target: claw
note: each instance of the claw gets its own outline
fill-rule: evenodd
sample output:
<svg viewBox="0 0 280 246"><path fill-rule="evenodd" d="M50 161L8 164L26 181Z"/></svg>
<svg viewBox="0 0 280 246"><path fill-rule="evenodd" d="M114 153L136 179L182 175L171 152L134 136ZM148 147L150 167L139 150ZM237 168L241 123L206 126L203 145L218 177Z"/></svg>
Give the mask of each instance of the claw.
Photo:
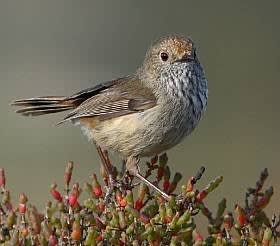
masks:
<svg viewBox="0 0 280 246"><path fill-rule="evenodd" d="M107 190L104 197L105 204L108 205L111 201L112 199L115 186L115 183L112 177L113 176L109 174L109 185L105 187L107 187Z"/></svg>
<svg viewBox="0 0 280 246"><path fill-rule="evenodd" d="M136 177L145 183L152 188L157 192L165 199L168 201L172 198L167 194L161 190L156 186L148 180L143 176L140 173L138 165L139 159L138 159L134 157L130 157L127 159L126 166L126 167L129 173L134 176Z"/></svg>

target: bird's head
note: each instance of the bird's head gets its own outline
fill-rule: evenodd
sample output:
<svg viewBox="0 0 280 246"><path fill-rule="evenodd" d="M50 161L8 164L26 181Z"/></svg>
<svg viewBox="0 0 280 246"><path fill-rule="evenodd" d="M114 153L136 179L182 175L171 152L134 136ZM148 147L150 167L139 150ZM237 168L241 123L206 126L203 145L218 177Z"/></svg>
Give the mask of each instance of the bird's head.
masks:
<svg viewBox="0 0 280 246"><path fill-rule="evenodd" d="M157 87L158 86L163 87L177 94L183 90L187 90L188 85L191 78L195 74L199 76L203 74L203 70L198 60L196 53L196 49L193 42L190 38L182 36L168 36L160 39L153 43L147 52L145 59L142 66L140 70L142 78L153 87Z"/></svg>

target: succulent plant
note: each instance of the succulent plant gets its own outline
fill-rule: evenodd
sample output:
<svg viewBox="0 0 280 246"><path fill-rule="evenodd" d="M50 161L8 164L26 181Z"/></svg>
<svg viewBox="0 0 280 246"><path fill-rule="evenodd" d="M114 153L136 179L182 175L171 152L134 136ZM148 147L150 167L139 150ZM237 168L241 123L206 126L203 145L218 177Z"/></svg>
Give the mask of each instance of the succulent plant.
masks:
<svg viewBox="0 0 280 246"><path fill-rule="evenodd" d="M91 175L89 181L82 186L78 183L70 184L74 165L71 161L67 163L64 175L64 188L60 189L55 183L49 188L53 200L46 203L45 211L41 212L29 203L26 195L21 193L17 204L12 204L10 192L6 186L6 179L4 169L0 169L0 186L2 190L2 200L0 204L0 245L18 246L23 245L83 245L87 246L102 245L130 245L134 246L143 245L243 245L272 245L280 236L279 226L280 218L275 216L270 220L263 210L268 204L273 194L273 187L262 191L264 183L268 176L267 168L262 172L254 188L248 188L245 197L245 206L236 205L234 213L229 212L225 213L226 207L226 199L222 199L218 204L217 211L215 215L207 208L205 201L208 195L219 186L223 179L222 176L215 177L205 188L198 190L195 184L202 178L205 168L201 166L196 175L189 178L187 182L179 186L182 176L179 172L172 176L169 169L167 154L155 157L146 163L146 178L153 179L153 183L171 196L168 202L144 184L140 183L127 173L114 168L114 187L110 186L109 178L103 169L99 179L95 173ZM194 218L200 212L208 218L208 235L203 237L196 225ZM82 192L86 193L85 200L80 197Z"/></svg>

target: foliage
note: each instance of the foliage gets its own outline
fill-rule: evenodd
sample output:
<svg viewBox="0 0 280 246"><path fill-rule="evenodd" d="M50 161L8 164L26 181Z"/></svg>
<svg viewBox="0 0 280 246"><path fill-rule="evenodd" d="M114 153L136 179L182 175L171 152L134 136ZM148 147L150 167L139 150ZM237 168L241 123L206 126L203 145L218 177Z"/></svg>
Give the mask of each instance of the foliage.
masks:
<svg viewBox="0 0 280 246"><path fill-rule="evenodd" d="M183 175L177 173L171 178L170 170L167 164L168 157L164 154L159 157L152 158L150 162L147 161L146 178L153 179L155 184L170 195L170 201L165 200L142 183L138 183L134 178L124 171L118 171L115 167L113 180L114 186L109 185L112 183L105 172L101 170L104 185L100 183L95 173L91 176L91 180L81 188L79 183L70 184L73 168L73 162L68 162L64 175L64 193L60 192L56 184L52 185L50 189L53 201L47 202L45 212L38 211L35 206L30 205L25 194L20 195L18 203L14 206L11 202L10 193L6 186L6 179L4 170L0 168L0 185L2 189L2 200L0 204L0 245L47 245L51 246L60 245L151 245L269 245L276 241L280 236L278 229L280 221L275 215L271 220L266 216L264 209L268 204L273 194L273 188L271 187L262 192L263 185L268 176L267 168L262 173L254 188L248 188L245 197L245 206L236 205L234 213L225 213L226 205L226 198L220 201L215 215L206 207L205 202L207 196L221 184L223 178L220 176L214 179L202 190L196 189L196 184L203 175L205 168L201 168L195 176L189 178L187 182L178 187L177 186ZM208 236L204 239L196 226L194 218L200 212L208 218ZM83 191L88 195L84 201L80 195Z"/></svg>

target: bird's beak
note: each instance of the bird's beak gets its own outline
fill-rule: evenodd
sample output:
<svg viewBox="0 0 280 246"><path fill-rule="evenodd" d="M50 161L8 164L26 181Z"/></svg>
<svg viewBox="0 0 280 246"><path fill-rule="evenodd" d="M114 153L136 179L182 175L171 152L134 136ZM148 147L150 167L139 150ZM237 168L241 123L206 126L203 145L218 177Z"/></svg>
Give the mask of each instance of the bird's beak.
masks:
<svg viewBox="0 0 280 246"><path fill-rule="evenodd" d="M180 59L176 60L176 62L194 62L195 60L196 59L192 56L186 55L184 56Z"/></svg>

